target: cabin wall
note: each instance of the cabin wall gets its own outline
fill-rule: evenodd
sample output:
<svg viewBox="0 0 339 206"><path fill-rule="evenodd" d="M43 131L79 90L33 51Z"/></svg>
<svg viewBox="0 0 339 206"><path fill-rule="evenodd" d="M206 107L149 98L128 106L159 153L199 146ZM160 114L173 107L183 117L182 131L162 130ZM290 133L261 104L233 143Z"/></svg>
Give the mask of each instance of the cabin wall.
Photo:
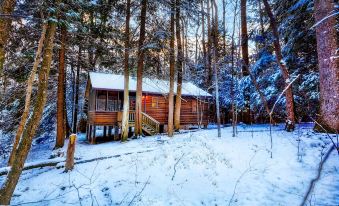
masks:
<svg viewBox="0 0 339 206"><path fill-rule="evenodd" d="M208 124L208 104L193 97L183 97L181 107L180 124L183 125L198 125L199 123L204 125Z"/></svg>
<svg viewBox="0 0 339 206"><path fill-rule="evenodd" d="M146 113L161 123L159 124L167 124L168 118L168 99L163 96L163 95L150 94L146 94L143 96L142 107L142 111Z"/></svg>

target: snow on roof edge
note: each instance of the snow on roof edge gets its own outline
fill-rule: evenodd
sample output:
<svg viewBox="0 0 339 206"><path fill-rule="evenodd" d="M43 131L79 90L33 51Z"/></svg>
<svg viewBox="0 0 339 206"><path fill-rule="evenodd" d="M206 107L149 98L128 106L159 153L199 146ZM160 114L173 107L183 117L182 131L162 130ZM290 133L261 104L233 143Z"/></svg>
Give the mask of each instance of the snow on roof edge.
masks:
<svg viewBox="0 0 339 206"><path fill-rule="evenodd" d="M119 90L124 91L124 77L123 75L107 73L97 72L89 72L89 78L91 82L92 87L96 89ZM169 81L165 80L155 79L144 77L143 80L143 92L158 94L165 94L169 93ZM190 82L184 82L182 85L182 96L204 96L211 97L212 95ZM136 77L130 76L129 81L129 91L136 91ZM176 83L173 91L176 93Z"/></svg>

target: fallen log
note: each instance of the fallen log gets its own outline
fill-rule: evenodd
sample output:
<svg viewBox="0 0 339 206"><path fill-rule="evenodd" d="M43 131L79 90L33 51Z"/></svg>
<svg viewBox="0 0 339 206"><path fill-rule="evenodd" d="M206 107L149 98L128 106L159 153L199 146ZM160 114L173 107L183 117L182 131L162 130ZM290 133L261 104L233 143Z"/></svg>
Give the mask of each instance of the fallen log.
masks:
<svg viewBox="0 0 339 206"><path fill-rule="evenodd" d="M65 158L55 158L57 159L53 159L45 161L28 163L25 164L23 170L28 170L37 168L50 167L56 167L56 169L64 168L65 166ZM107 159L120 157L125 155L129 155L135 153L139 154L149 152L154 151L153 149L149 149L147 150L135 152L128 152L121 154L117 154L109 156L99 157L91 159L82 160L78 160L74 163L75 165L80 164L103 160ZM10 170L11 167L2 167L4 168L0 168L0 176L7 175Z"/></svg>

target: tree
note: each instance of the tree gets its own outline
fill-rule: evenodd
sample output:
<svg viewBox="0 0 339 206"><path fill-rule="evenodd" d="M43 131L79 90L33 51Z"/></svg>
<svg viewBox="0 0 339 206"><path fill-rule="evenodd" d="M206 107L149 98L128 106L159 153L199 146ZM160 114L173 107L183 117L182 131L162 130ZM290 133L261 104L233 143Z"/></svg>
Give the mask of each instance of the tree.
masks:
<svg viewBox="0 0 339 206"><path fill-rule="evenodd" d="M183 71L183 52L181 38L180 21L181 17L180 12L180 0L176 0L176 9L175 14L176 12L176 19L175 17L176 23L176 32L177 52L177 60L176 65L178 77L177 75L177 88L175 104L175 108L174 121L175 129L178 130L180 129L180 114L181 110L182 92Z"/></svg>
<svg viewBox="0 0 339 206"><path fill-rule="evenodd" d="M174 45L175 31L174 27L175 17L174 18L175 12L175 7L178 6L175 1L176 0L171 0L170 5L171 3L171 8L170 27L170 84L168 102L169 100L168 120L168 136L171 137L173 136L173 119L174 101L174 84L175 64L175 56Z"/></svg>
<svg viewBox="0 0 339 206"><path fill-rule="evenodd" d="M277 63L281 71L283 78L285 82L285 88L289 87L288 88L285 93L286 101L286 110L287 114L286 127L287 131L293 131L295 126L294 104L293 99L293 95L292 86L289 86L290 81L290 76L287 68L283 60L283 57L281 51L280 40L277 25L277 23L273 14L270 6L267 0L263 0L266 12L270 20L270 24L272 31L274 40L273 38L274 51L275 49Z"/></svg>
<svg viewBox="0 0 339 206"><path fill-rule="evenodd" d="M6 85L4 73L4 69L5 57L6 53L5 50L11 29L12 18L10 16L13 12L16 4L16 0L3 0L0 4L0 13L5 17L0 17L0 67L0 78L3 77L3 88L5 92ZM7 17L5 16L8 15Z"/></svg>
<svg viewBox="0 0 339 206"><path fill-rule="evenodd" d="M78 52L78 58L76 74L75 85L74 103L74 107L73 122L73 129L72 131L75 135L77 132L77 121L78 115L79 99L79 95L80 77L81 64L82 58L82 45L79 45Z"/></svg>
<svg viewBox="0 0 339 206"><path fill-rule="evenodd" d="M47 95L48 79L53 55L54 39L56 31L57 21L55 17L56 15L54 12L49 19L48 26L46 32L46 40L44 46L44 51L42 63L41 68L39 72L39 80L38 89L36 97L36 101L31 118L28 121L17 149L12 151L15 151L15 158L11 168L0 191L0 205L9 205L11 198L23 169L24 164L30 149L32 142L34 136L39 125L43 112L44 107L47 99ZM58 6L61 0L57 0L54 4ZM56 10L51 10L52 13Z"/></svg>
<svg viewBox="0 0 339 206"><path fill-rule="evenodd" d="M58 78L57 99L57 122L56 139L56 143L55 148L60 148L64 146L64 142L66 135L66 124L65 119L66 115L65 104L65 66L66 68L65 62L66 44L67 34L67 30L66 25L62 25L61 28L60 40L59 61L59 71Z"/></svg>
<svg viewBox="0 0 339 206"><path fill-rule="evenodd" d="M247 8L246 6L247 0L241 0L240 11L241 9L241 47L243 63L242 68L242 73L245 78L249 75L249 68L248 70L249 64L248 41L247 24ZM245 86L243 93L244 93L244 99L245 103L244 112L244 120L243 118L244 123L248 124L251 122L250 111L250 88L249 86Z"/></svg>
<svg viewBox="0 0 339 206"><path fill-rule="evenodd" d="M126 141L128 137L129 121L129 40L130 36L129 33L130 15L130 11L131 1L127 0L126 9L126 15L125 36L125 40L124 69L124 101L123 105L122 126L122 141Z"/></svg>
<svg viewBox="0 0 339 206"><path fill-rule="evenodd" d="M267 113L270 117L271 121L273 121L269 107L266 99L264 95L261 91L258 83L256 79L250 70L250 66L248 48L248 43L247 22L247 8L246 6L247 0L241 0L241 39L242 63L242 72L244 76L249 76L259 95L262 102ZM250 109L250 87L246 85L244 93L245 101L245 116L244 121L245 123L249 123L251 122Z"/></svg>
<svg viewBox="0 0 339 206"><path fill-rule="evenodd" d="M329 132L338 133L339 127L339 86L338 81L339 75L338 70L339 66L338 51L338 35L336 29L336 16L330 16L335 10L335 2L332 0L315 0L314 7L315 8L314 12L316 23L317 51L318 55L320 90L320 114L318 122ZM323 132L323 128L316 127L315 129Z"/></svg>
<svg viewBox="0 0 339 206"><path fill-rule="evenodd" d="M44 23L43 26L40 39L38 44L38 48L36 53L34 62L33 67L30 73L30 75L27 81L26 95L25 100L25 105L17 131L16 135L14 139L13 148L9 158L8 165L8 166L12 166L15 156L15 150L16 150L23 133L25 125L26 125L28 116L29 116L29 112L31 104L31 99L33 86L33 82L39 65L41 60L41 54L43 47L44 42L46 33L47 25L48 24Z"/></svg>
<svg viewBox="0 0 339 206"><path fill-rule="evenodd" d="M142 80L143 76L144 58L144 54L145 52L143 46L144 46L145 36L146 13L147 9L147 0L142 0L141 3L140 25L140 29L138 50L138 54L137 75L137 83L136 100L136 104L135 125L135 135L136 137L141 135L142 133L142 114L141 116L142 110Z"/></svg>
<svg viewBox="0 0 339 206"><path fill-rule="evenodd" d="M214 47L213 50L213 68L214 72L215 84L216 108L217 121L218 133L218 137L221 137L221 129L220 127L221 123L220 114L219 95L219 91L218 72L218 8L215 0L213 0L214 10L215 16L213 20L213 28L212 34Z"/></svg>

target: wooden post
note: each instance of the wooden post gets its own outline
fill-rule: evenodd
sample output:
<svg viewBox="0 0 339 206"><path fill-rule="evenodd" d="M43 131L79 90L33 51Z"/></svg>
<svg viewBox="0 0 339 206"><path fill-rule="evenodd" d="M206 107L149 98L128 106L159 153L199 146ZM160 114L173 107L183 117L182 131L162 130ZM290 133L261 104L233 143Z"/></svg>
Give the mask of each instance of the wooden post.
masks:
<svg viewBox="0 0 339 206"><path fill-rule="evenodd" d="M119 140L119 126L117 123L114 127L114 138L115 142L117 140Z"/></svg>
<svg viewBox="0 0 339 206"><path fill-rule="evenodd" d="M93 128L93 135L92 139L91 144L95 144L96 142L96 125L94 125Z"/></svg>
<svg viewBox="0 0 339 206"><path fill-rule="evenodd" d="M112 126L108 126L108 137L110 138L112 135L112 129L113 127Z"/></svg>
<svg viewBox="0 0 339 206"><path fill-rule="evenodd" d="M72 134L71 136L70 134L69 141L67 151L66 161L65 166L65 172L67 172L73 169L74 167L74 159L75 147L77 135L76 134Z"/></svg>
<svg viewBox="0 0 339 206"><path fill-rule="evenodd" d="M103 131L103 135L105 139L107 136L107 126L104 126Z"/></svg>

